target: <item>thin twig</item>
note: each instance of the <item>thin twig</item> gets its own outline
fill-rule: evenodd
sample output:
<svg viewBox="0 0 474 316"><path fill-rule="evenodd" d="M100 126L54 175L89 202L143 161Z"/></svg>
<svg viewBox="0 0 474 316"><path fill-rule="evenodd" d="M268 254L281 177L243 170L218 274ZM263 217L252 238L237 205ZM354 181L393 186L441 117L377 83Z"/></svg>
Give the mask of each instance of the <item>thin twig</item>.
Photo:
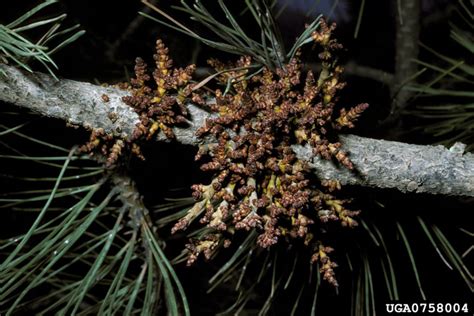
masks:
<svg viewBox="0 0 474 316"><path fill-rule="evenodd" d="M138 29L143 23L147 18L142 15L136 14L135 18L130 22L118 38L110 45L105 54L109 59L114 60L118 49L120 48L123 43L133 36ZM153 11L151 8L147 6L143 10L144 13L149 14ZM154 4L155 1L151 0L150 3Z"/></svg>
<svg viewBox="0 0 474 316"><path fill-rule="evenodd" d="M356 64L356 63L351 61L344 65L344 73L347 75L352 75L377 81L389 86L393 84L394 75L388 72L378 69L366 66ZM216 72L212 67L198 67L195 72L196 77L206 77ZM305 65L305 70L321 71L321 65L319 64L311 63Z"/></svg>
<svg viewBox="0 0 474 316"><path fill-rule="evenodd" d="M350 75L354 75L359 77L366 78L383 83L388 86L392 85L394 78L393 74L382 70L370 67L357 64L353 62L348 62L344 67L345 73Z"/></svg>

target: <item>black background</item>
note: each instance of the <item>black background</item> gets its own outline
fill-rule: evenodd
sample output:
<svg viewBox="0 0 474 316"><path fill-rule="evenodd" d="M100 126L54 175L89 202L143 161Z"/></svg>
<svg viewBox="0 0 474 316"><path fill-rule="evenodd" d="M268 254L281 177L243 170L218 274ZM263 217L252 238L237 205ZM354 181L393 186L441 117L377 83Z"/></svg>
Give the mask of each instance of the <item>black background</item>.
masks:
<svg viewBox="0 0 474 316"><path fill-rule="evenodd" d="M471 297L469 291L459 276L445 266L416 222L415 216L422 216L426 221L439 225L456 248L461 252L470 247L468 236L458 230L459 226L472 230L470 212L474 203L470 199L414 194L402 194L397 191L349 187L344 190L344 194L353 197L357 206L364 211L360 217L375 222L386 237L387 246L391 249L395 269L399 277L401 298L408 303L421 301L406 251L397 236L394 221L400 221L410 238L424 290L430 302L467 302ZM146 19L133 34L122 41L113 52L111 48L144 6L137 1L66 0L51 9L51 13L61 11L68 12L68 24L80 23L87 34L53 57L60 68L56 73L61 77L98 83L121 83L132 73L134 57L140 56L151 62L155 40L161 37L170 49L170 54L177 66L184 66L192 59L194 50L199 50L196 61L198 66L205 66L209 57L228 59L233 57L210 49L183 35L163 27ZM187 196L190 192L190 184L209 181L209 176L201 172L194 160L195 148L176 144L153 144L144 148L147 159L144 163L133 159L131 169L147 205L154 205L167 197ZM341 61L351 61L390 72L394 70L395 1L380 1L368 0L366 6L358 38L353 37L359 4L348 4L349 19L340 23L336 33L345 50L341 54ZM335 260L342 265L337 271L340 286L338 295L326 283L320 288L318 312L326 311L338 315L348 315L351 303L351 284L353 275L343 260L345 252L370 251L370 237L360 228L350 231L342 231L334 238ZM378 123L387 115L390 102L389 89L381 83L348 74L345 78L348 84L341 96L341 102L350 106L366 101L371 105L353 133L375 138L384 138L394 135L385 129L377 129ZM195 315L213 314L232 303L234 298L231 288L205 295L208 279L232 252L231 247L212 262L201 261L189 269L183 265L176 267ZM421 42L446 53L452 49L447 25L450 15L444 1L425 1L422 23ZM41 137L65 146L84 142L88 136L86 131L67 129L63 122L41 118L27 128L31 131L40 131ZM305 18L302 13L289 9L280 21L282 32L289 43L304 27ZM26 228L29 220L8 211L1 221L2 237L11 236ZM275 297L275 306L270 312L274 315L288 315L299 288L293 287ZM18 1L13 5L3 4L0 13L0 23L8 22L34 5L36 1ZM384 303L388 302L379 265L374 264L375 297L381 314ZM254 314L252 307L261 306L266 299L269 285L258 287L255 298L249 305L248 315ZM398 140L414 143L429 143L431 139L422 134L412 133L398 134ZM311 291L306 291L301 303L301 315L309 313L313 296ZM7 192L13 190L8 179L0 178L0 190ZM405 117L403 128L408 130L418 123L414 118ZM170 253L178 252L183 247L184 241L172 241ZM302 280L307 279L307 270L303 269L297 273ZM161 8L168 8L170 1L160 1ZM33 64L34 69L44 71L41 66ZM16 167L3 164L2 170ZM193 25L178 13L173 14ZM281 245L282 253L286 252L287 245Z"/></svg>

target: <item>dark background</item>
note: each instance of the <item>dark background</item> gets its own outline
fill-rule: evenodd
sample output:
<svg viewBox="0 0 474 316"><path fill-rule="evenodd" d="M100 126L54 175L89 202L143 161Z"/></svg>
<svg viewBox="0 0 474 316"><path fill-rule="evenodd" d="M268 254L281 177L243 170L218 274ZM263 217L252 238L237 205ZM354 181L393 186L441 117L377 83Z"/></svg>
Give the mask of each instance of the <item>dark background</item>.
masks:
<svg viewBox="0 0 474 316"><path fill-rule="evenodd" d="M176 66L185 66L191 61L202 67L206 67L206 60L211 57L230 59L234 57L213 50L192 39L147 20L139 21L135 30L129 33L131 23L136 22L137 11L145 9L138 1L63 0L50 12L67 11L69 24L80 23L87 34L53 57L60 68L56 74L61 77L97 83L111 83L124 82L132 75L135 56L140 56L151 63L155 40L161 37L168 47ZM415 216L421 216L427 221L439 225L459 252L471 247L467 235L459 231L459 227L472 230L469 224L473 200L417 194L403 194L393 190L383 190L349 187L342 193L354 198L356 206L363 210L361 217L376 224L386 237L387 247L391 249L395 269L399 277L399 286L402 300L408 302L421 301L406 251L396 231L394 221L400 221L409 237L416 258L422 284L430 302L466 302L473 297L459 276L444 265L417 223ZM358 38L353 38L359 7L358 1L341 1L344 10L336 11L338 26L336 34L345 48L340 57L342 62L348 61L390 72L394 71L395 1L378 1L370 0L366 2ZM173 144L155 144L144 147L147 161L132 160L131 169L147 205L151 206L161 202L166 197L180 197L189 195L191 184L209 181L209 175L202 173L194 160L195 148ZM351 305L351 285L355 276L345 264L344 254L366 251L374 256L381 255L371 246L371 241L364 230L358 228L352 231L339 231L333 239L337 262L341 263L337 271L340 286L338 295L327 283L320 288L318 311L329 311L337 315L348 315ZM348 83L341 96L341 102L349 106L368 101L370 108L361 119L354 133L375 138L393 137L394 133L385 127L379 129L379 122L386 117L391 102L389 88L380 82L349 74L344 77ZM213 314L232 304L235 297L231 287L205 295L208 279L233 252L232 247L210 262L201 261L190 269L181 264L176 267L187 293L194 314ZM448 25L451 15L449 2L440 1L422 1L421 42L443 53L453 52ZM29 131L40 131L43 138L67 147L87 140L88 136L86 131L68 129L59 120L39 119L28 127ZM279 19L282 33L289 46L311 18L304 16L305 8L295 1ZM396 133L398 140L424 144L433 141L428 136L418 133L405 133L420 123L415 118L406 115L403 119L402 130ZM272 315L288 315L299 289L294 286L276 296ZM3 236L10 236L27 227L29 220L9 212L2 219ZM0 23L8 22L34 5L37 1L20 1L13 5L3 5L0 14ZM382 307L387 300L380 267L373 264L376 302ZM268 282L258 287L246 313L251 315L266 301L269 286ZM289 251L286 245L280 245L281 252L289 256L281 268L289 268L292 263L291 256L300 255L305 263L309 255L296 245ZM300 314L308 313L313 299L313 288L303 292ZM169 1L160 1L160 6L183 21L193 24L180 14L169 9ZM307 263L295 274L304 282L309 279ZM0 178L0 190L7 192L13 190L8 179ZM178 253L183 246L183 241L171 241L170 253ZM309 63L316 59L307 51ZM4 164L2 170L16 167ZM34 69L43 71L41 67L33 64ZM421 51L420 60L426 55ZM210 8L217 11L210 2ZM234 9L240 10L238 3Z"/></svg>

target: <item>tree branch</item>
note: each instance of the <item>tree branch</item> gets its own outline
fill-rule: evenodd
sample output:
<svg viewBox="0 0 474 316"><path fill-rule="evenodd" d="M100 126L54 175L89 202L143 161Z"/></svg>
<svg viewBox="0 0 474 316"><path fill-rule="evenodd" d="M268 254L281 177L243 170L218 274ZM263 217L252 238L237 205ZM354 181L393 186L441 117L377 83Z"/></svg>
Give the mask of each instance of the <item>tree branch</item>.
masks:
<svg viewBox="0 0 474 316"><path fill-rule="evenodd" d="M110 45L105 54L109 58L114 61L118 49L122 46L122 44L135 34L142 25L146 19L143 15L137 14L134 12L135 16L133 20L125 27L118 38ZM149 14L153 11L148 7L146 7L141 11L146 14ZM155 4L155 1L151 1L151 3Z"/></svg>
<svg viewBox="0 0 474 316"><path fill-rule="evenodd" d="M316 174L323 179L337 179L343 184L349 184L383 188L395 188L403 192L423 192L435 194L474 196L474 155L463 152L463 146L457 146L449 150L441 146L433 146L411 145L397 142L378 140L350 135L342 135L341 140L344 147L357 169L355 173L318 157L312 158L311 149L307 146L293 146L299 158L310 160ZM103 128L107 131L125 137L131 135L138 120L137 114L120 99L128 92L112 87L104 87L68 80L57 81L47 75L38 73L26 74L12 67L0 65L0 69L6 73L6 77L0 79L0 100L33 110L45 116L59 118L75 124L97 128ZM184 144L196 145L203 142L193 134L210 114L190 103L189 108L191 119L188 128L175 128L176 140ZM101 96L107 95L109 101L105 102ZM158 140L166 140L162 134Z"/></svg>
<svg viewBox="0 0 474 316"><path fill-rule="evenodd" d="M393 101L390 114L388 120L393 122L399 118L401 112L406 106L408 101L412 93L402 87L415 78L412 77L416 74L418 68L414 60L418 57L419 49L418 43L420 30L420 0L402 0L399 2L400 5L397 10L396 33L395 45L396 47L394 80L391 90Z"/></svg>

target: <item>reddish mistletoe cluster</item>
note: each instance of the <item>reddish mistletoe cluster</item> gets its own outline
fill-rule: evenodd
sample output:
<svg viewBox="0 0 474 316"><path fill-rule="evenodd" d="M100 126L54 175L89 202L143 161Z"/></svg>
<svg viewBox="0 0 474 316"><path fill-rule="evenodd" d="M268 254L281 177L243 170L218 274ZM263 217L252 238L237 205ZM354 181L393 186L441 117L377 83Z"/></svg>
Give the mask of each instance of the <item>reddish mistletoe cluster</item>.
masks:
<svg viewBox="0 0 474 316"><path fill-rule="evenodd" d="M218 70L231 69L218 77L224 85L233 84L228 93L216 90L214 103L210 105L212 111L219 115L215 118L210 118L197 132L197 136L213 135L217 141L215 145L205 145L200 148L196 160L207 159L201 168L215 175L210 185L193 185L194 196L198 201L173 228L173 232L186 228L197 217L213 231L207 235L187 246L191 253L188 263L192 263L201 252L208 258L222 244L228 245L229 241L226 237L238 230L257 230L259 234L257 241L259 246L266 248L277 243L279 239L298 238L315 250L312 261L319 261L324 279L337 286L333 269L334 265L327 255L332 249L322 245L316 229L312 229L317 222L340 221L342 225L351 227L357 224L353 217L359 213L345 208L346 201L337 199L330 193L341 186L335 181L324 181L322 186L317 187L305 162L297 158L291 146L295 144L310 144L315 154L328 159L335 159L347 168L352 169L352 163L338 142L332 142L327 138L328 132L351 126L361 112L367 108L367 104L362 104L348 110L334 111L338 91L345 86L340 79L343 68L334 65L332 53L341 46L330 36L334 27L329 27L323 22L319 32L313 33L313 39L322 49L319 57L322 63L322 70L317 79L312 71L308 71L304 78L299 54L275 73L264 67L260 73L249 76L249 68L252 62L249 57L242 57L233 65L225 65L213 59L210 63Z"/></svg>
<svg viewBox="0 0 474 316"><path fill-rule="evenodd" d="M136 59L135 73L136 78L131 80L132 96L127 96L123 98L124 102L135 109L139 115L141 123L138 125L132 138L137 139L144 136L148 140L159 130L163 131L168 138L174 138L172 127L177 124L185 122L187 114L186 101L192 90L192 86L189 82L195 69L195 65L190 65L183 69L172 69L172 61L168 55L168 50L164 45L160 39L156 43L156 49L157 53L153 56L155 61L156 67L152 75L154 82L153 87L150 83L151 79L147 72L147 66L141 58Z"/></svg>
<svg viewBox="0 0 474 316"><path fill-rule="evenodd" d="M160 130L170 139L174 138L172 127L186 121L187 112L186 107L187 100L192 90L192 86L189 82L196 66L190 65L185 68L173 69L172 62L168 54L168 50L160 39L156 41L156 53L154 57L156 67L151 77L148 73L147 64L140 58L136 58L135 73L136 78L131 79L131 84L127 84L123 87L131 91L131 96L124 96L122 100L139 114L140 121L130 139L124 140L105 133L102 129L93 130L89 142L80 149L93 154L97 151L106 157L106 167L114 167L125 146L139 157L143 159L138 142L143 139L149 139Z"/></svg>
<svg viewBox="0 0 474 316"><path fill-rule="evenodd" d="M249 72L254 66L250 57L242 57L234 64L226 65L213 59L209 63L220 73L218 80L227 87L225 91L215 90L215 102L209 102L209 108L218 116L208 119L197 132L198 137L211 136L217 139L215 143L201 146L195 160L206 159L201 168L215 174L210 185L193 185L194 196L198 201L172 229L173 233L187 228L196 217L210 229L207 234L187 245L189 252L188 264L194 262L202 252L207 259L221 246L227 247L231 243L229 237L237 230L258 231L257 245L264 248L270 247L282 239L300 239L313 250L312 262L319 262L324 279L337 286L333 268L337 265L327 256L333 249L323 245L316 225L321 222L338 221L349 228L358 224L353 217L360 212L346 209L347 200L337 199L332 193L341 187L336 180L322 181L318 187L305 161L297 158L291 146L295 144L310 144L315 154L327 159L334 159L351 170L353 165L339 143L330 141L328 134L346 127L352 128L359 115L367 108L367 104L361 104L348 110L335 111L338 91L346 85L340 79L343 69L334 62L333 52L342 46L330 37L335 26L327 26L323 20L319 31L312 34L315 43L321 50L319 56L323 70L316 76L312 71L303 72L299 52L283 68L272 71L265 67L255 73ZM204 102L204 94L192 93L193 87L189 82L195 65L180 69L172 69L172 62L163 43L158 39L154 58L157 67L150 77L143 59L136 58L135 77L127 87L132 94L122 99L138 113L140 120L130 140L119 139L100 130L93 130L89 143L83 146L82 150L93 153L99 151L106 159L106 166L113 167L124 150L130 150L142 158L137 141L150 138L160 130L169 138L174 138L172 127L187 120L186 103L192 94L192 100L200 104Z"/></svg>

